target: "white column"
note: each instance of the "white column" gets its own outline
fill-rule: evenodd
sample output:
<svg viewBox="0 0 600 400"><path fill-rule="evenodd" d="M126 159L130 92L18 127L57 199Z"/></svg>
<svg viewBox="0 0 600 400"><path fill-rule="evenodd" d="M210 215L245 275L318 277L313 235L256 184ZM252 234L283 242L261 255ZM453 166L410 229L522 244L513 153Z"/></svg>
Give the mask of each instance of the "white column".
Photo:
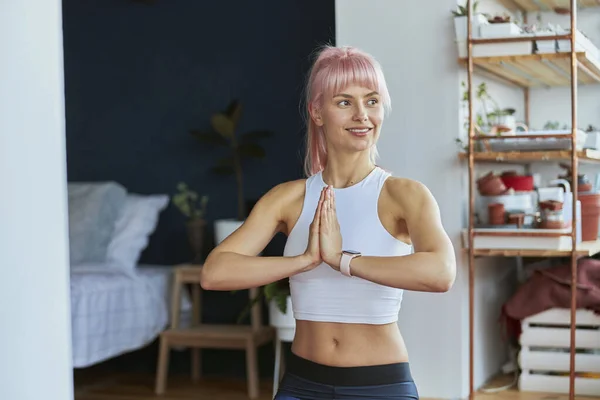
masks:
<svg viewBox="0 0 600 400"><path fill-rule="evenodd" d="M64 98L61 0L5 0L0 3L0 322L0 399L28 400L51 399L69 400L73 398L69 288Z"/></svg>

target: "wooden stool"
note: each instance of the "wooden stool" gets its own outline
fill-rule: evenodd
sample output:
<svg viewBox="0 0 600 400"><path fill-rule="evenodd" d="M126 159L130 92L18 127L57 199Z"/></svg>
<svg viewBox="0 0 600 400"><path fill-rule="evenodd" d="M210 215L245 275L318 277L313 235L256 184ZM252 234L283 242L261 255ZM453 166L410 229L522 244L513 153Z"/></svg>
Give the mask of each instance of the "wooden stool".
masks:
<svg viewBox="0 0 600 400"><path fill-rule="evenodd" d="M242 349L246 351L246 362L249 398L254 399L259 396L259 379L257 353L257 348L274 339L275 331L273 327L262 325L260 303L256 302L251 311L251 325L221 324L202 324L200 314L201 309L200 292L200 275L201 265L182 265L175 268L171 307L171 327L160 334L160 343L155 390L156 394L164 394L166 387L170 348L175 346L192 347L192 380L198 380L200 376L200 348L215 348ZM192 284L193 316L191 328L179 328L181 288L185 284ZM254 298L258 292L257 288L249 289L250 299Z"/></svg>

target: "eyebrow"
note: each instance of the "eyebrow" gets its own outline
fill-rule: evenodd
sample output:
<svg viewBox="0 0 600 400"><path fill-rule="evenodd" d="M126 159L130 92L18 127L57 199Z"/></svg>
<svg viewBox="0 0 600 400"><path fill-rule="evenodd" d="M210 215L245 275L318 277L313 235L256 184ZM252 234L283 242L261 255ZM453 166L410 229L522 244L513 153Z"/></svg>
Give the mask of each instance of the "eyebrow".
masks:
<svg viewBox="0 0 600 400"><path fill-rule="evenodd" d="M335 94L334 98L337 97L341 97L351 99L353 98L353 96L343 93L341 93L336 95ZM375 91L368 93L365 97L369 97L374 95L378 95L380 94L376 91Z"/></svg>

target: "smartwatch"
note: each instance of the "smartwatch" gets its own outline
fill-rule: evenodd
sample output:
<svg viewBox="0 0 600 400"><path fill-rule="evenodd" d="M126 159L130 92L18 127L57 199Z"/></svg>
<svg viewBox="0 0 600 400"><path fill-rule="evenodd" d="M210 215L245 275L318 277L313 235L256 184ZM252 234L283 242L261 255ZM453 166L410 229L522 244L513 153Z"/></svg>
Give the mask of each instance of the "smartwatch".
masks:
<svg viewBox="0 0 600 400"><path fill-rule="evenodd" d="M340 264L340 272L344 275L350 277L352 276L350 269L350 263L353 258L359 257L362 255L360 252L352 250L343 250L342 253Z"/></svg>

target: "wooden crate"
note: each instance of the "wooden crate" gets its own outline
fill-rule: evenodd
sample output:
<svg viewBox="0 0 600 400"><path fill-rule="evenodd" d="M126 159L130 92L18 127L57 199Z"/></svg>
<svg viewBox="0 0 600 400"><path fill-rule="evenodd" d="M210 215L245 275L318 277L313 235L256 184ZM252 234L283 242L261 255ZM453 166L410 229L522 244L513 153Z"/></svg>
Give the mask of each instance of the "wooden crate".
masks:
<svg viewBox="0 0 600 400"><path fill-rule="evenodd" d="M570 338L570 310L554 308L522 320L522 333L519 340L522 348L518 358L520 367L522 371L519 378L519 387L521 391L536 392L544 392L569 394ZM576 316L576 336L575 343L578 351L575 358L575 391L577 395L600 396L600 317L589 310L578 310Z"/></svg>

